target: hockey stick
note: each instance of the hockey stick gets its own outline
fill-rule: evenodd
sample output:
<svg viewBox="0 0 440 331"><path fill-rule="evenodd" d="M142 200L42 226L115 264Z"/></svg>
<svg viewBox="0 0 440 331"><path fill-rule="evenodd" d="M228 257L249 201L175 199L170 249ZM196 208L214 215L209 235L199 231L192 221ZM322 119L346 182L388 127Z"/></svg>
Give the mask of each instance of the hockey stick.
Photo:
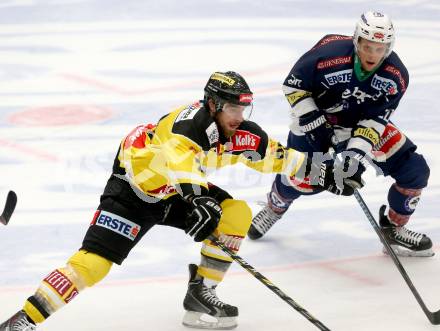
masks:
<svg viewBox="0 0 440 331"><path fill-rule="evenodd" d="M4 209L0 217L0 222L5 225L7 225L14 210L16 206L17 200L17 196L15 192L13 191L9 191Z"/></svg>
<svg viewBox="0 0 440 331"><path fill-rule="evenodd" d="M390 246L380 228L362 197L357 189L355 187L354 191L354 195L359 204L367 218L371 224L379 238L382 243L402 276L419 304L427 317L432 324L436 325L440 325L440 310L433 312L429 311L427 307L416 289L413 284L407 273L402 265L394 251Z"/></svg>
<svg viewBox="0 0 440 331"><path fill-rule="evenodd" d="M319 329L325 331L331 330L328 328L321 322L314 317L306 310L297 303L269 280L255 269L239 256L237 255L216 238L212 236L208 238L215 243L219 247L231 258L235 261L246 270L278 296L302 315L306 318Z"/></svg>

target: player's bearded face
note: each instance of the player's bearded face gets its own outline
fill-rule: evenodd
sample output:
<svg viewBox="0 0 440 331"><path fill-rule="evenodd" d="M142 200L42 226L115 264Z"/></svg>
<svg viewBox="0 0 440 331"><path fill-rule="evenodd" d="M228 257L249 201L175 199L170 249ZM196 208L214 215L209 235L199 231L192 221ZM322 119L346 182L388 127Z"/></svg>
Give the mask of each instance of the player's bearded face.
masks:
<svg viewBox="0 0 440 331"><path fill-rule="evenodd" d="M220 127L226 137L230 137L234 135L237 129L244 120L245 116L246 108L248 107L227 103L225 103L223 107L222 111L217 113L216 116L217 123Z"/></svg>
<svg viewBox="0 0 440 331"><path fill-rule="evenodd" d="M375 42L360 38L358 46L358 55L361 62L362 68L367 71L371 71L377 67L381 63L388 49L389 45L383 43Z"/></svg>

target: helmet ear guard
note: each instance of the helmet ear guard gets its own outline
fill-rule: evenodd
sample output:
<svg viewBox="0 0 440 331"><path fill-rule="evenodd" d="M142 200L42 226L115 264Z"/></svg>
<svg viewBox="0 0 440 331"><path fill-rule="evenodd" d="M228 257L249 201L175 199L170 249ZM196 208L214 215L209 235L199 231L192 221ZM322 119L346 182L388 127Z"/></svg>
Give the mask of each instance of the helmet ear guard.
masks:
<svg viewBox="0 0 440 331"><path fill-rule="evenodd" d="M221 112L225 103L230 103L243 106L248 106L252 105L253 95L247 83L241 75L232 71L228 71L226 72L214 72L210 77L204 89L205 94L204 99L205 105L210 97L213 100L216 106L216 111Z"/></svg>
<svg viewBox="0 0 440 331"><path fill-rule="evenodd" d="M358 52L359 46L359 37L370 41L388 44L388 49L385 55L385 58L389 56L393 50L395 39L395 33L393 25L391 20L388 15L378 12L374 12L370 11L361 15L360 20L356 24L353 38L353 42L355 47L356 52Z"/></svg>

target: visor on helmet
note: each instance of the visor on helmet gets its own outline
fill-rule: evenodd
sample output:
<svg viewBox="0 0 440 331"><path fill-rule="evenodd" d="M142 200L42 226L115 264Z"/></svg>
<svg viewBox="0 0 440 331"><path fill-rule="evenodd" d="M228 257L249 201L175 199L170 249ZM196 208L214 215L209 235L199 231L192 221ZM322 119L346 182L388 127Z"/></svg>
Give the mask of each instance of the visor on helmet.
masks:
<svg viewBox="0 0 440 331"><path fill-rule="evenodd" d="M234 117L243 117L244 120L248 120L251 117L253 109L253 104L251 103L250 105L246 106L231 103L227 102L224 102L221 111L229 114L233 116Z"/></svg>

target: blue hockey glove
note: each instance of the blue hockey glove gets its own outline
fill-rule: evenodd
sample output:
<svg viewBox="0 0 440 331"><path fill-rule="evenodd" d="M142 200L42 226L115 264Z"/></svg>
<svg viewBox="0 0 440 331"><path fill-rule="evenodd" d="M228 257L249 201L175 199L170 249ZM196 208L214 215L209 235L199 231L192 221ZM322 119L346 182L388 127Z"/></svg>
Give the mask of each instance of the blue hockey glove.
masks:
<svg viewBox="0 0 440 331"><path fill-rule="evenodd" d="M323 152L327 152L331 145L331 137L333 134L333 130L331 126L327 121L322 111L318 110L310 112L304 115L299 118L299 124L302 130L305 134L306 139L309 144L317 151Z"/></svg>
<svg viewBox="0 0 440 331"><path fill-rule="evenodd" d="M335 173L342 178L344 182L353 188L361 189L364 185L364 181L362 180L362 176L366 169L367 161L364 155L351 150L349 150L342 152L339 159L343 161L335 168Z"/></svg>
<svg viewBox="0 0 440 331"><path fill-rule="evenodd" d="M358 189L363 187L364 183L361 177L365 170L365 166L360 161L356 154L352 152L343 152L341 157L327 161L316 163L311 162L310 173L309 177L311 185L320 187L334 194L339 195L349 196L353 194L356 187Z"/></svg>

